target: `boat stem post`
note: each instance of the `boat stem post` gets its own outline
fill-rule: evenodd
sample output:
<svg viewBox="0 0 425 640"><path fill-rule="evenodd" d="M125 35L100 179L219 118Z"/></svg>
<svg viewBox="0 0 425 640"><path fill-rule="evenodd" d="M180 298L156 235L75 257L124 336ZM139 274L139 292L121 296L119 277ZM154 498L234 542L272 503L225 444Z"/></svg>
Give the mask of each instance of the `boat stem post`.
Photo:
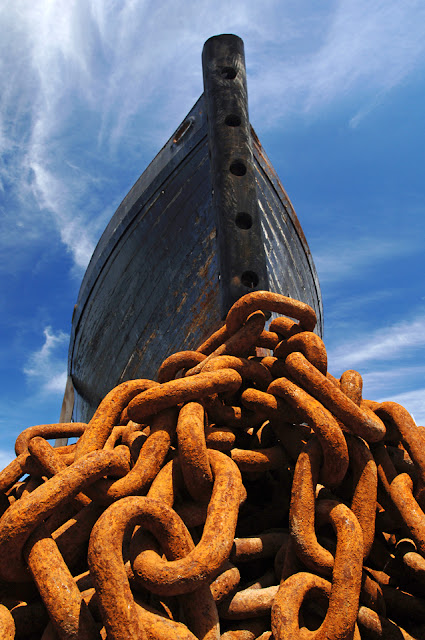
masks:
<svg viewBox="0 0 425 640"><path fill-rule="evenodd" d="M265 290L269 289L266 259L256 187L251 135L248 110L246 74L243 41L235 35L226 34L213 37L206 41L202 54L205 102L207 110L209 146L213 195L213 206L216 218L222 317L226 316L228 310L237 299L253 290Z"/></svg>

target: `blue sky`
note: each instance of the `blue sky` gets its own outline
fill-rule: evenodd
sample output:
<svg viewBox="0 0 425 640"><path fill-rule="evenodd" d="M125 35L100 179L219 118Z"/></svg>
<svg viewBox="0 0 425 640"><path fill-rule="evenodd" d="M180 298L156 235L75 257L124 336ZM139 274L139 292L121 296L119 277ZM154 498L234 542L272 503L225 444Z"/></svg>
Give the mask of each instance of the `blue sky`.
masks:
<svg viewBox="0 0 425 640"><path fill-rule="evenodd" d="M425 292L423 287L425 220L424 152L425 146L425 4L418 0L355 0L312 2L302 0L224 1L72 0L15 0L0 6L0 305L0 468L12 457L15 437L27 426L58 421L66 377L67 351L72 312L84 270L106 223L126 193L175 129L202 91L201 50L206 38L221 33L236 33L245 43L251 120L294 205L313 254L322 288L329 369L337 377L347 368L357 369L364 378L364 397L376 400L392 399L404 405L420 424L425 424Z"/></svg>

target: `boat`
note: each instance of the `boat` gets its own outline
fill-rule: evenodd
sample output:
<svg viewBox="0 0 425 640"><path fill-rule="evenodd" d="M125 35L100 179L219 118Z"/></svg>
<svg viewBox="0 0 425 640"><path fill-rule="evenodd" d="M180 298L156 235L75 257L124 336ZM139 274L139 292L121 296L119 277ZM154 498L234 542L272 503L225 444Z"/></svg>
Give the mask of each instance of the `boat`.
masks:
<svg viewBox="0 0 425 640"><path fill-rule="evenodd" d="M127 194L111 219L99 241L83 278L73 316L68 359L68 380L60 421L88 421L107 392L123 381L136 378L156 379L157 368L167 356L178 351L196 349L209 335L220 327L231 304L247 292L267 289L305 302L314 308L318 319L316 331L321 336L323 329L323 314L320 287L312 256L297 216L286 193L249 121L243 41L235 35L225 34L208 39L202 52L204 92L174 133Z"/></svg>

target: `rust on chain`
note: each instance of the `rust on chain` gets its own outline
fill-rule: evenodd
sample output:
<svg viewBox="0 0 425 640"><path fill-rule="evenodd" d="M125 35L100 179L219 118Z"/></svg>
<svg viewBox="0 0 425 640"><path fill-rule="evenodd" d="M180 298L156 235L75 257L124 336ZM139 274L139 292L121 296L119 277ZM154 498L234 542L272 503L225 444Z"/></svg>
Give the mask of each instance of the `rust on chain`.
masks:
<svg viewBox="0 0 425 640"><path fill-rule="evenodd" d="M247 588L237 592L232 596L226 600L222 601L219 606L219 612L221 617L226 620L228 619L232 620L256 618L268 614L270 611L279 587L277 584L272 586L256 589Z"/></svg>
<svg viewBox="0 0 425 640"><path fill-rule="evenodd" d="M275 293L262 291L257 291L245 295L236 302L229 311L226 318L226 327L230 334L234 333L241 327L248 316L256 310L272 311L289 317L298 319L301 325L305 330L312 331L316 324L316 316L314 310L308 305L299 301Z"/></svg>
<svg viewBox="0 0 425 640"><path fill-rule="evenodd" d="M36 436L40 436L46 439L55 439L63 437L68 437L81 436L84 432L87 426L85 423L79 423L65 423L38 425L26 429L20 433L15 442L15 451L18 456L28 451L28 445L31 439Z"/></svg>
<svg viewBox="0 0 425 640"><path fill-rule="evenodd" d="M415 640L412 636L401 627L385 617L378 614L374 611L362 605L359 610L357 621L361 632L369 635L366 636L384 640Z"/></svg>
<svg viewBox="0 0 425 640"><path fill-rule="evenodd" d="M312 332L300 332L278 343L274 351L274 355L278 358L285 360L288 354L294 352L301 352L311 364L313 364L325 377L327 372L327 355L325 346L320 337Z"/></svg>
<svg viewBox="0 0 425 640"><path fill-rule="evenodd" d="M31 454L37 461L46 476L51 477L64 470L68 467L57 453L55 449L43 438L39 436L35 436L29 441L28 448ZM91 503L91 499L82 493L75 495L74 499L81 507L85 507Z"/></svg>
<svg viewBox="0 0 425 640"><path fill-rule="evenodd" d="M157 379L159 383L167 382L175 378L178 373L184 369L189 369L194 367L205 359L206 357L203 353L192 351L183 351L171 355L162 363L158 371Z"/></svg>
<svg viewBox="0 0 425 640"><path fill-rule="evenodd" d="M230 594L236 591L241 579L240 571L235 565L228 561L222 566L222 572L211 582L210 587L211 592L216 603L218 603Z"/></svg>
<svg viewBox="0 0 425 640"><path fill-rule="evenodd" d="M287 540L289 534L284 531L272 531L268 532L264 532L253 538L235 538L234 544L230 558L232 562L247 562L261 558L274 557L278 551Z"/></svg>
<svg viewBox="0 0 425 640"><path fill-rule="evenodd" d="M191 553L182 559L171 562L163 561L155 551L148 549L137 554L137 543L132 564L135 573L145 585L155 592L166 595L170 595L194 591L199 584L215 574L230 554L235 533L241 490L241 479L239 470L232 460L218 451L210 451L210 458L211 467L214 475L214 485L202 537Z"/></svg>
<svg viewBox="0 0 425 640"><path fill-rule="evenodd" d="M193 401L203 396L207 396L215 393L236 391L240 387L242 380L235 370L227 369L182 379L173 380L163 384L160 388L153 387L136 396L128 405L128 410L130 418L138 422L165 409L183 402Z"/></svg>
<svg viewBox="0 0 425 640"><path fill-rule="evenodd" d="M313 429L321 444L323 453L323 466L321 476L322 483L331 487L341 484L349 465L348 451L342 430L330 412L318 401L289 380L282 377L272 382L268 388L268 393L282 397L300 416L302 422L306 422Z"/></svg>
<svg viewBox="0 0 425 640"><path fill-rule="evenodd" d="M272 377L270 372L262 363L255 360L229 355L223 356L217 356L205 363L203 370L205 372L214 371L225 368L230 368L236 370L241 376L243 380L250 380L254 385L265 392L272 381Z"/></svg>
<svg viewBox="0 0 425 640"><path fill-rule="evenodd" d="M131 399L145 390L158 384L150 380L132 380L121 384L107 394L101 403L87 427L83 435L78 442L75 454L76 459L92 451L102 448L119 418L123 409L126 407Z"/></svg>
<svg viewBox="0 0 425 640"><path fill-rule="evenodd" d="M122 555L122 548L125 532L140 523L158 535L163 532L162 541L170 554L186 554L194 547L190 535L180 518L171 509L167 508L160 502L147 497L135 496L125 498L111 505L99 519L93 529L88 552L88 562L97 590L100 607L108 636L115 640L122 640L133 637L140 638L147 637L144 628L144 611L139 611L130 587Z"/></svg>
<svg viewBox="0 0 425 640"><path fill-rule="evenodd" d="M215 332L203 343L197 348L197 352L198 352L206 356L210 355L213 352L230 337L230 335L225 324Z"/></svg>
<svg viewBox="0 0 425 640"><path fill-rule="evenodd" d="M301 354L301 353L293 352L287 356L285 363L290 374L308 391L315 397L352 431L369 442L375 442L381 440L385 435L386 431L385 426L377 415L360 408L340 390L339 390L317 369Z"/></svg>
<svg viewBox="0 0 425 640"><path fill-rule="evenodd" d="M72 638L84 640L100 639L100 635L94 620L85 603L68 567L55 542L42 525L32 533L25 546L24 553L30 571L51 619L60 638ZM61 585L61 589L57 589L57 584Z"/></svg>
<svg viewBox="0 0 425 640"><path fill-rule="evenodd" d="M259 416L273 420L287 422L296 421L296 416L289 405L282 399L270 393L261 391L254 388L249 388L244 390L241 396L241 402L246 408L251 410Z"/></svg>
<svg viewBox="0 0 425 640"><path fill-rule="evenodd" d="M21 477L27 473L33 474L37 476L41 475L41 469L29 452L20 454L0 472L0 490L5 495L9 490L13 490L14 485Z"/></svg>
<svg viewBox="0 0 425 640"><path fill-rule="evenodd" d="M241 429L247 429L257 425L263 414L261 410L258 414L255 410L246 410L244 406L225 404L221 399L216 396L212 396L204 399L204 404L211 423L232 428L236 430Z"/></svg>
<svg viewBox="0 0 425 640"><path fill-rule="evenodd" d="M400 539L396 545L396 557L401 559L403 565L403 569L409 578L417 581L425 586L425 558L419 553L417 553L417 547L412 539Z"/></svg>
<svg viewBox="0 0 425 640"><path fill-rule="evenodd" d="M340 388L343 393L353 401L356 405L361 406L362 396L363 381L361 375L357 371L353 370L347 370L341 375L340 380Z"/></svg>
<svg viewBox="0 0 425 640"><path fill-rule="evenodd" d="M23 546L33 529L52 513L55 508L74 498L84 488L106 473L123 474L127 473L129 469L129 458L128 449L124 447L118 447L112 452L103 451L90 454L54 476L22 499L11 504L0 520L0 578L12 581L28 581L28 571L22 557Z"/></svg>
<svg viewBox="0 0 425 640"><path fill-rule="evenodd" d="M272 447L260 449L242 449L233 448L230 453L232 459L237 465L241 471L248 472L257 472L283 468L288 462L285 450L279 444Z"/></svg>
<svg viewBox="0 0 425 640"><path fill-rule="evenodd" d="M195 350L173 353L159 367L157 380L130 380L109 391L90 422L38 425L24 430L16 440L16 458L0 474L0 637L28 640L106 639L239 640L304 638L350 640L365 637L419 639L424 637L425 613L425 432L400 404L363 399L361 374L349 369L337 378L328 371L324 342L314 334L315 312L303 303L268 292L254 292L240 299L228 313L226 324ZM78 443L54 449L47 440L73 436ZM265 331L265 313L281 313Z"/></svg>
<svg viewBox="0 0 425 640"><path fill-rule="evenodd" d="M213 485L213 478L206 445L204 423L204 408L199 402L189 402L180 409L177 425L177 434L179 453L184 480L188 490L194 500L204 502L209 502L211 496Z"/></svg>
<svg viewBox="0 0 425 640"><path fill-rule="evenodd" d="M223 426L217 426L213 423L205 427L205 435L207 448L216 449L225 452L231 451L234 447L236 439L235 433L231 427Z"/></svg>
<svg viewBox="0 0 425 640"><path fill-rule="evenodd" d="M16 629L13 617L11 613L7 607L0 603L0 624L1 628L0 633L0 638L3 640L14 640L15 636Z"/></svg>
<svg viewBox="0 0 425 640"><path fill-rule="evenodd" d="M169 450L176 429L177 415L174 407L160 412L152 417L150 433L141 447L133 466L129 472L121 478L113 480L109 479L101 479L87 491L92 498L106 505L123 497L138 494L145 491L156 477Z"/></svg>
<svg viewBox="0 0 425 640"><path fill-rule="evenodd" d="M196 374L201 372L210 360L219 356L231 355L236 356L243 356L248 355L250 351L258 342L263 331L266 319L262 312L259 310L250 314L245 323L241 326L225 341L220 345L202 361L186 373L188 376Z"/></svg>
<svg viewBox="0 0 425 640"><path fill-rule="evenodd" d="M425 556L425 514L413 496L413 484L412 480L408 474L403 473L396 476L392 481L390 485L390 494L396 507L410 532L413 539L416 543L419 551Z"/></svg>
<svg viewBox="0 0 425 640"><path fill-rule="evenodd" d="M298 333L302 332L302 329L298 323L294 321L287 317L279 316L273 319L270 324L270 331L276 332L282 339L287 339Z"/></svg>
<svg viewBox="0 0 425 640"><path fill-rule="evenodd" d="M48 518L45 525L47 529L56 543L62 556L70 570L74 570L80 563L84 563L87 544L92 530L95 523L103 511L103 506L93 503L81 509L73 516L58 527L52 518Z"/></svg>
<svg viewBox="0 0 425 640"><path fill-rule="evenodd" d="M348 584L344 579L331 583L319 576L304 572L300 572L291 576L281 584L272 607L272 616L271 625L275 640L286 640L286 638L301 638L300 619L300 610L305 599L324 595L330 600L323 622L317 630L308 636L313 640L361 640L356 624L358 609L358 585Z"/></svg>
<svg viewBox="0 0 425 640"><path fill-rule="evenodd" d="M233 622L229 624L229 629L221 635L221 640L268 640L270 636L264 636L264 634L271 634L271 632L266 630L270 627L270 622L267 616L263 616L238 622Z"/></svg>
<svg viewBox="0 0 425 640"><path fill-rule="evenodd" d="M361 438L347 434L346 436L353 478L353 487L351 503L351 508L357 519L362 529L364 549L364 559L368 557L373 544L375 533L375 522L378 476L376 463L369 449Z"/></svg>
<svg viewBox="0 0 425 640"><path fill-rule="evenodd" d="M377 415L386 420L390 420L400 435L401 442L415 464L416 471L424 485L425 483L425 437L424 430L417 426L413 419L404 407L394 402L382 402L376 410Z"/></svg>

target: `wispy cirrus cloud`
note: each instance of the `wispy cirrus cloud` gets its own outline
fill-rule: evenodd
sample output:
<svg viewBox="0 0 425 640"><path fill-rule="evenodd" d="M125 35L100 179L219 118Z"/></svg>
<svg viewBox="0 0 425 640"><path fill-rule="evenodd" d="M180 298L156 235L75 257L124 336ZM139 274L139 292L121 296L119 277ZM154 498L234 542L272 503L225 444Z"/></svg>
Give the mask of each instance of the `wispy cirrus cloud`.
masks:
<svg viewBox="0 0 425 640"><path fill-rule="evenodd" d="M355 243L351 237L340 240L334 237L332 245L322 245L314 255L315 264L322 284L330 282L341 281L354 274L358 277L360 272L383 261L412 252L412 242L401 242L397 239L381 239L377 242L375 238L365 237L361 238L357 237Z"/></svg>
<svg viewBox="0 0 425 640"><path fill-rule="evenodd" d="M425 365L407 365L403 366L398 364L397 366L387 367L383 366L383 368L370 370L363 374L362 378L364 383L373 393L375 397L381 396L384 390L389 388L404 387L409 381L425 379ZM397 393L398 397L401 394Z"/></svg>
<svg viewBox="0 0 425 640"><path fill-rule="evenodd" d="M381 0L370 2L352 0L339 4L331 22L326 43L317 57L316 66L319 72L311 89L308 106L314 106L318 100L333 98L337 94L359 88L366 81L368 87L381 92L393 88L414 69L425 53L425 44L423 38L423 24L419 24L425 16L425 9L421 2L410 2L403 4Z"/></svg>
<svg viewBox="0 0 425 640"><path fill-rule="evenodd" d="M261 120L263 129L281 123L291 114L300 114L307 120L330 107L345 105L348 119L356 124L373 105L424 62L425 43L422 26L425 21L425 8L419 0L402 3L379 0L349 0L326 7L304 2L289 4L269 0L261 5L236 0L231 6L224 0L212 4L189 1L182 5L167 1L159 3L125 0L121 2L28 2L16 0L0 9L2 40L0 44L0 151L4 152L0 166L0 187L6 195L2 213L7 221L1 243L17 261L16 248L52 242L56 233L81 275L103 226L124 194L118 179L125 169L135 179L167 138L202 90L201 51L204 40L217 33L236 32L246 41L252 121Z"/></svg>
<svg viewBox="0 0 425 640"><path fill-rule="evenodd" d="M24 371L28 379L37 392L48 394L64 394L67 374L64 355L68 344L69 336L62 331L54 333L51 327L46 327L43 332L44 336L44 343L41 348L32 353L28 358Z"/></svg>
<svg viewBox="0 0 425 640"><path fill-rule="evenodd" d="M48 168L47 163L43 162L43 157L32 156L31 161L31 166L33 177L32 184L33 192L41 209L52 213L62 242L68 249L72 255L75 265L82 270L87 266L94 248L94 238L87 228L90 224L85 217L72 202L76 194L72 189L73 185L71 180L67 183ZM86 178L85 188L91 180ZM78 191L85 192L80 184Z"/></svg>
<svg viewBox="0 0 425 640"><path fill-rule="evenodd" d="M0 12L0 27L5 37L0 45L3 83L0 101L0 140L4 159L0 167L0 184L5 195L3 209L7 233L2 236L2 246L15 250L12 266L16 264L16 250L31 243L34 248L53 241L57 233L80 273L86 267L99 233L99 220L110 203L102 205L100 194L109 180L102 175L102 159L90 163L87 158L96 148L95 114L103 100L97 79L100 42L96 22L92 16L90 3L43 2L31 5L19 0ZM83 144L92 137L94 146L87 152Z"/></svg>
<svg viewBox="0 0 425 640"><path fill-rule="evenodd" d="M425 365L417 363L422 353L425 357L425 315L420 313L416 317L385 325L371 332L352 333L353 325L347 328L345 334L348 338L342 333L332 347L328 349L329 370L338 377L347 369L356 369L361 373L363 380L363 396L379 402L390 400L403 405L413 416L419 425L425 422L425 392L421 384L425 377Z"/></svg>
<svg viewBox="0 0 425 640"><path fill-rule="evenodd" d="M287 33L288 44L280 49L284 56L275 51L276 59L266 72L258 69L257 86L258 99L264 107L265 98L270 125L290 114L302 114L314 117L326 108L348 103L349 124L353 127L385 98L385 94L404 80L424 63L425 43L423 36L423 24L425 20L425 8L419 0L406 3L389 2L383 1L348 0L325 10L321 7L321 16L317 10L305 29L295 20L296 29ZM307 43L302 50L299 43L302 39ZM291 56L291 50L298 53ZM279 28L279 18L275 24Z"/></svg>
<svg viewBox="0 0 425 640"><path fill-rule="evenodd" d="M379 217L375 222L380 234L374 232L365 237L362 233L346 234L341 238L333 237L331 241L322 241L314 253L314 260L321 284L329 284L346 281L353 277L360 278L364 272L372 269L381 268L384 262L397 260L405 256L412 256L415 252L422 251L421 237L418 233L418 225L400 228L397 237L387 235L385 230L379 230Z"/></svg>
<svg viewBox="0 0 425 640"><path fill-rule="evenodd" d="M352 294L344 298L338 295L336 304L332 304L326 313L326 326L325 330L343 325L343 326L352 325L353 317L362 310L367 317L368 311L372 306L387 304L394 299L394 289L386 289L374 290L368 292L362 291L358 294Z"/></svg>
<svg viewBox="0 0 425 640"><path fill-rule="evenodd" d="M367 366L369 362L390 361L395 360L400 357L406 358L409 353L425 347L425 315L420 315L411 320L405 320L388 326L384 326L370 334L357 337L343 341L328 353L332 368L339 371L349 368Z"/></svg>
<svg viewBox="0 0 425 640"><path fill-rule="evenodd" d="M425 366L416 365L404 366L398 362L396 366L385 363L381 370L375 369L363 374L363 380L364 396L379 402L388 401L397 402L407 409L413 416L417 424L425 425L425 388L420 384L425 378Z"/></svg>
<svg viewBox="0 0 425 640"><path fill-rule="evenodd" d="M0 469L4 469L16 456L14 451L11 448L10 450L4 449L0 449Z"/></svg>

